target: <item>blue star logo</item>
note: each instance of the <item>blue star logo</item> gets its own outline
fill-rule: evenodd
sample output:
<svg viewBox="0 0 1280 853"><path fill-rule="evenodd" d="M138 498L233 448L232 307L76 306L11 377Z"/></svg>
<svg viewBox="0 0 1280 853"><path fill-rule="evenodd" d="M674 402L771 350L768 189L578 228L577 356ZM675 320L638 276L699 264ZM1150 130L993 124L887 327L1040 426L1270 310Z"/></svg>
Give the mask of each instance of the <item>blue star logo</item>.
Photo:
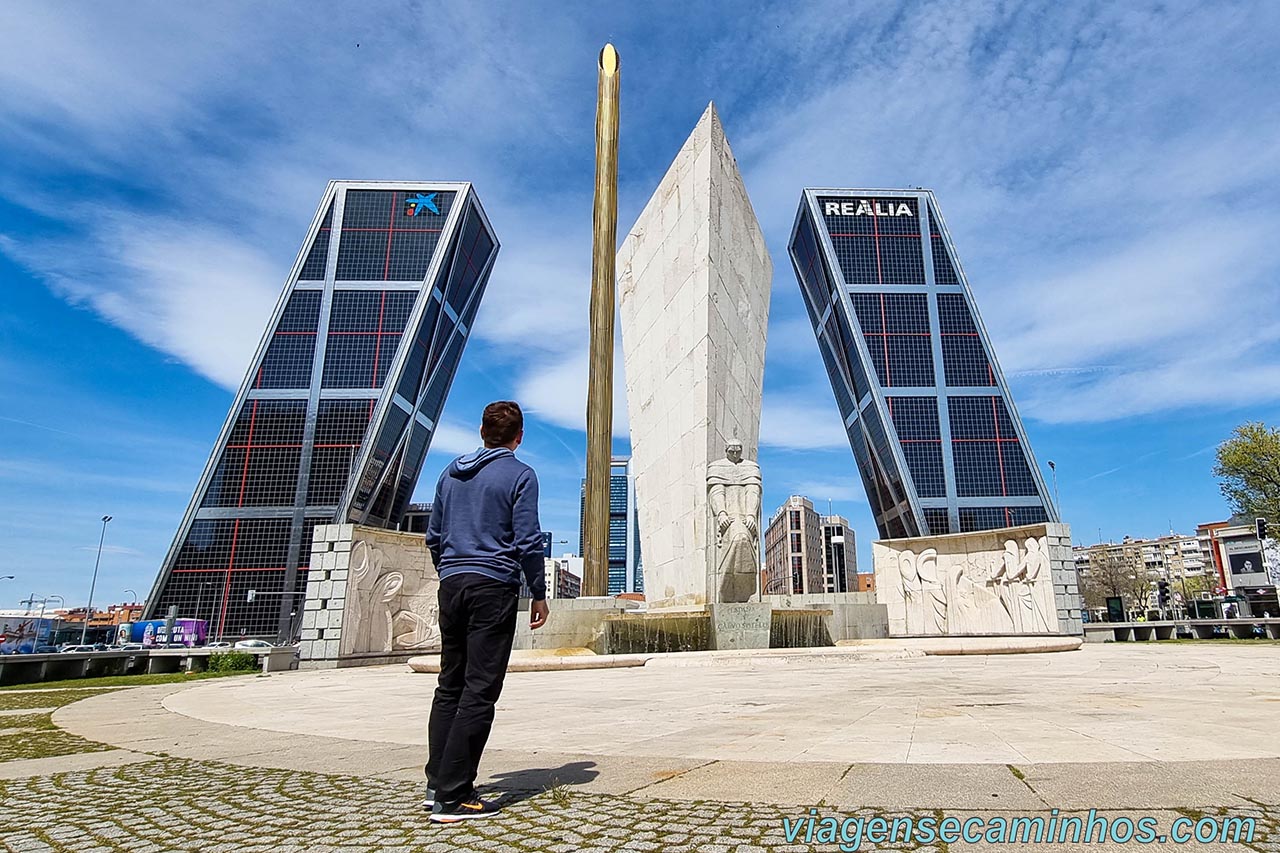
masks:
<svg viewBox="0 0 1280 853"><path fill-rule="evenodd" d="M438 215L440 211L436 203L437 192L433 192L426 194L418 193L413 197L406 197L404 216L416 216L421 214L425 211Z"/></svg>

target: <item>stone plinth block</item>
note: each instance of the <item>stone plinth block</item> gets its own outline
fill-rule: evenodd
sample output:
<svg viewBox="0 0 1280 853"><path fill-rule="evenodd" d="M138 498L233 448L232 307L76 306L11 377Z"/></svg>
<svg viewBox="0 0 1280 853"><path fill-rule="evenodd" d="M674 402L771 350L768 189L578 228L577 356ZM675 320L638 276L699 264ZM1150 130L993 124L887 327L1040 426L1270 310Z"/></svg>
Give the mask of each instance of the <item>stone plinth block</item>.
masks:
<svg viewBox="0 0 1280 853"><path fill-rule="evenodd" d="M729 438L740 439L746 459L757 459L757 452L772 266L765 242L715 109L709 105L625 239L617 258L620 316L641 548L644 558L645 589L651 609L699 606L718 600L712 562L715 535L708 509L707 480L709 462L722 458Z"/></svg>
<svg viewBox="0 0 1280 853"><path fill-rule="evenodd" d="M772 606L766 603L717 603L709 605L711 628L711 647L716 650L739 649L769 649L772 620Z"/></svg>
<svg viewBox="0 0 1280 853"><path fill-rule="evenodd" d="M1050 536L1070 539L1067 526L1042 524L957 534L873 542L873 558L878 600L887 607L890 636L986 634L1060 634L1070 630L1070 611L1079 608L1078 597L1055 591L1055 582L1062 584L1054 565L1059 550L1071 546L1047 543Z"/></svg>
<svg viewBox="0 0 1280 853"><path fill-rule="evenodd" d="M766 595L760 597L762 602L770 604L776 612L804 610L827 610L832 615L825 617L827 633L832 642L885 638L889 636L888 614L885 605L877 603L875 592L852 592L848 593L825 593Z"/></svg>
<svg viewBox="0 0 1280 853"><path fill-rule="evenodd" d="M308 581L303 627L324 632L323 639L302 648L302 659L318 666L323 660L339 666L366 663L384 663L399 657L440 650L437 595L439 580L422 536L350 524L318 525L316 545L331 562L340 554L344 566L340 578Z"/></svg>
<svg viewBox="0 0 1280 853"><path fill-rule="evenodd" d="M536 631L529 628L528 600L521 600L513 648L520 650L550 650L572 648L584 648L600 654L607 651L607 622L610 617L640 607L637 602L611 597L583 597L572 599L556 599L549 602L549 615L546 623Z"/></svg>

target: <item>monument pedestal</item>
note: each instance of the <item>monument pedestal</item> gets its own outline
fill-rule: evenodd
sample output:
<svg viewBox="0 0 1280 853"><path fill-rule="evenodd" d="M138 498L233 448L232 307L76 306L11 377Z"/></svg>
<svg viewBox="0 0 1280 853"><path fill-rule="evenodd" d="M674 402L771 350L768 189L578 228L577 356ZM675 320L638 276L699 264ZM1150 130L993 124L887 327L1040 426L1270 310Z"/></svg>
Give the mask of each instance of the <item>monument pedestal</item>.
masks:
<svg viewBox="0 0 1280 853"><path fill-rule="evenodd" d="M714 603L707 606L710 617L710 648L717 650L740 649L766 649L770 647L772 616L772 606L766 603L751 602L747 603Z"/></svg>
<svg viewBox="0 0 1280 853"><path fill-rule="evenodd" d="M710 467L723 456L731 439L740 441L743 461L757 458L772 269L771 257L716 111L709 105L629 232L617 255L618 295L636 493L640 496L637 517L643 559L645 592L650 608L699 607L727 598L744 599L741 588L754 587L758 556L752 553L749 586L717 574L717 530L708 495ZM743 508L725 502L729 515L740 515ZM743 539L730 529L729 542Z"/></svg>
<svg viewBox="0 0 1280 853"><path fill-rule="evenodd" d="M957 534L876 541L872 547L878 599L886 605L890 637L946 635L1082 635L1081 604L1068 524L1046 523Z"/></svg>
<svg viewBox="0 0 1280 853"><path fill-rule="evenodd" d="M555 599L548 602L549 612L547 623L535 632L529 626L529 600L521 599L513 647L518 650L550 650L572 648L584 648L597 653L609 653L607 629L609 620L639 608L638 602L606 596L569 599Z"/></svg>
<svg viewBox="0 0 1280 853"><path fill-rule="evenodd" d="M440 582L422 536L351 524L331 524L315 526L300 627L300 668L309 669L388 664L440 649L437 590Z"/></svg>

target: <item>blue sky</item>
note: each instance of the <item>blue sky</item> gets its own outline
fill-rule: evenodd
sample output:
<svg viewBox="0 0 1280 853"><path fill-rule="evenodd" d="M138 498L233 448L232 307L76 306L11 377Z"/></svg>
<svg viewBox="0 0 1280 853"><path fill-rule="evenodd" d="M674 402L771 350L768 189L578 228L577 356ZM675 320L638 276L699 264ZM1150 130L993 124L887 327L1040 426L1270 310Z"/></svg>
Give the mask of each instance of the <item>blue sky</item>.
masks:
<svg viewBox="0 0 1280 853"><path fill-rule="evenodd" d="M1244 419L1280 420L1280 293L1277 289L1280 157L1280 7L1272 3L1047 4L966 1L941 3L358 4L0 4L0 530L5 546L0 608L34 591L84 601L102 514L112 513L97 602L146 595L325 185L330 178L473 180L504 245L417 494L423 499L450 456L470 448L478 410L491 398L518 398L530 413L524 454L541 473L543 525L576 549L585 383L596 51L611 38L623 57L620 238L636 216L709 100L715 99L775 262L760 459L769 511L794 492L852 518L864 569L874 531L784 246L802 186L924 186L935 189L1040 462L1057 462L1064 514L1080 542L1181 530L1228 515L1211 474L1213 447Z"/></svg>

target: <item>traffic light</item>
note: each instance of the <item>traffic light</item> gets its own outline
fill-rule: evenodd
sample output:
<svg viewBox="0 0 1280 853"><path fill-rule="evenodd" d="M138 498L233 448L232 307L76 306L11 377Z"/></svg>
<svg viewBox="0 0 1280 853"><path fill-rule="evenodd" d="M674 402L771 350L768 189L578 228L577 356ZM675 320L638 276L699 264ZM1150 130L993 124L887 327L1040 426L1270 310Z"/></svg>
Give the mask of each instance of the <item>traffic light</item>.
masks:
<svg viewBox="0 0 1280 853"><path fill-rule="evenodd" d="M1166 607L1170 602L1170 589L1168 581L1162 579L1157 582L1158 598L1159 607Z"/></svg>
<svg viewBox="0 0 1280 853"><path fill-rule="evenodd" d="M1263 543L1268 537L1268 530L1267 519L1259 517L1255 519L1256 533L1259 543Z"/></svg>

